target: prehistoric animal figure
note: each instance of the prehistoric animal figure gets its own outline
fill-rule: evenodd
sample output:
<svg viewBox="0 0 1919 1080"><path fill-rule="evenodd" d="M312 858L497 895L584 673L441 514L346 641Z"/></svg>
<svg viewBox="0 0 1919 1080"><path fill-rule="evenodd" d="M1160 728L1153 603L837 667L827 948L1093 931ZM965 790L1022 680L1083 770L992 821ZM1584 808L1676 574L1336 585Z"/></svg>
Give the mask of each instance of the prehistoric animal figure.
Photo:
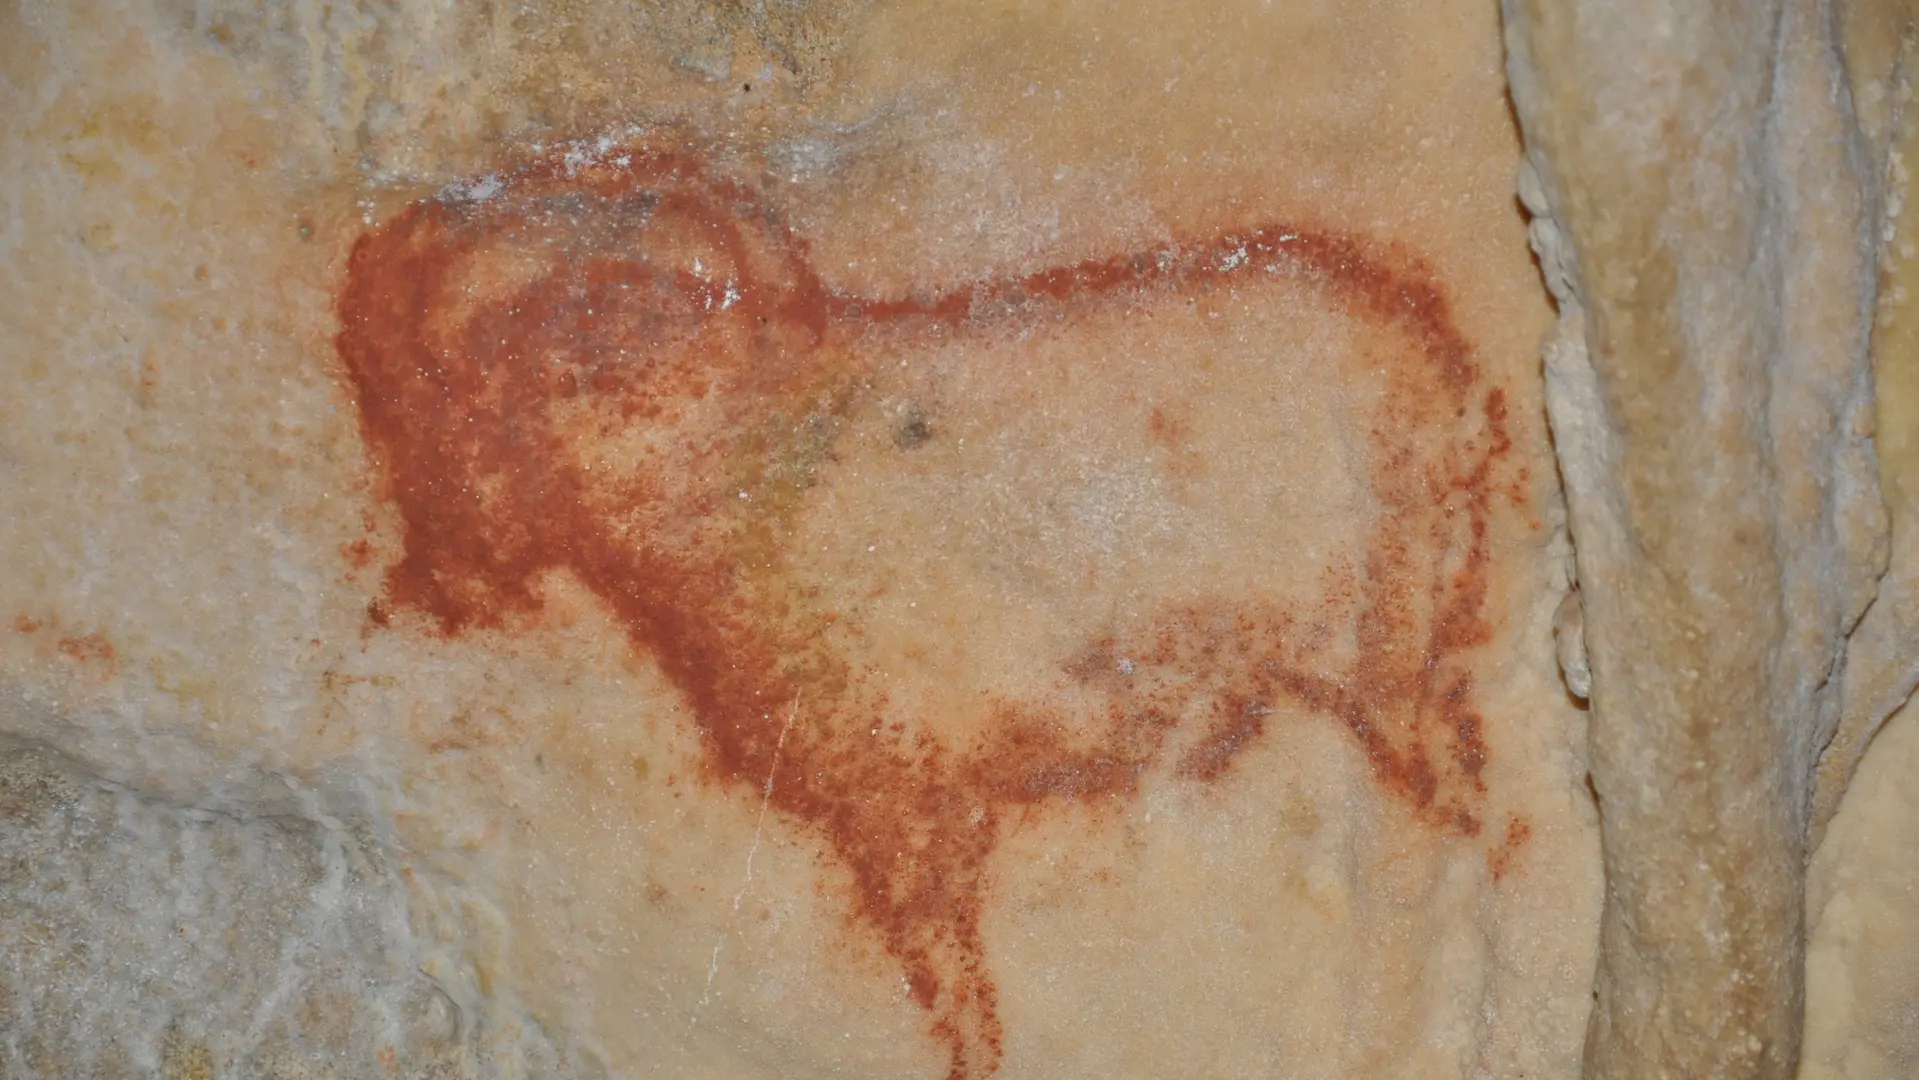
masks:
<svg viewBox="0 0 1919 1080"><path fill-rule="evenodd" d="M1497 502L1522 498L1502 462L1509 448L1502 391L1487 385L1429 273L1399 250L1340 233L1269 222L917 296L848 296L821 279L803 242L748 184L714 174L696 143L553 151L502 177L450 189L369 230L354 247L339 302L339 348L369 443L404 527L404 553L387 574L388 609L424 612L443 634L511 626L540 605L539 577L565 571L595 593L678 692L701 741L701 782L737 793L818 838L850 886L845 908L898 965L959 1080L989 1075L1002 1060L1002 1024L982 926L996 844L1026 816L1070 806L1095 814L1135 796L1155 769L1173 782L1219 782L1279 713L1325 715L1351 731L1377 779L1426 827L1463 836L1482 831L1487 750L1466 656L1488 638L1489 524ZM1323 377L1373 381L1370 459L1358 484L1372 496L1365 545L1326 570L1320 597L1307 603L1237 585L1113 622L1050 660L1053 687L902 706L862 662L859 632L796 567L794 520L825 496L857 413L884 390L905 344L1007 333L1053 320L1115 317L1132 304L1267 287L1276 280L1315 297L1384 342ZM898 418L888 451L910 456L940 437L940 418L909 410Z"/></svg>

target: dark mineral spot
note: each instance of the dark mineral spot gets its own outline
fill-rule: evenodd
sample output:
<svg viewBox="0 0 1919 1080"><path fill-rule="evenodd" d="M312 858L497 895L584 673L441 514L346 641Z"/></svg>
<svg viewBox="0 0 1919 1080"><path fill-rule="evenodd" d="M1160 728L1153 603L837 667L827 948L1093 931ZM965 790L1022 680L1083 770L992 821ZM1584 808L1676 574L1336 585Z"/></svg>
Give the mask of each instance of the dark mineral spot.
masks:
<svg viewBox="0 0 1919 1080"><path fill-rule="evenodd" d="M932 427L923 415L913 411L900 423L895 436L895 445L902 450L916 449L926 443L933 435Z"/></svg>

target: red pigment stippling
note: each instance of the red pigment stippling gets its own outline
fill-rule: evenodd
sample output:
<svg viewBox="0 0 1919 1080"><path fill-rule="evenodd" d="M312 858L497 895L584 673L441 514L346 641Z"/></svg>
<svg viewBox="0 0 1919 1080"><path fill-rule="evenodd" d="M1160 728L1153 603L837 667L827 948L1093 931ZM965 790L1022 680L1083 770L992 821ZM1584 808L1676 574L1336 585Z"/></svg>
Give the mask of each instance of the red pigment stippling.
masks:
<svg viewBox="0 0 1919 1080"><path fill-rule="evenodd" d="M419 202L359 238L339 297L339 351L404 531L404 548L368 618L385 627L391 607L426 612L445 634L504 627L537 608L540 575L564 570L595 592L682 696L703 748L701 781L758 801L820 838L851 876L851 916L884 945L950 1057L949 1080L992 1074L1002 1059L1002 1027L982 933L991 855L1010 822L1049 806L1118 804L1160 763L1193 784L1225 778L1279 707L1331 717L1352 734L1378 782L1427 827L1459 836L1480 833L1488 746L1464 654L1488 641L1489 524L1510 442L1504 397L1490 389L1424 267L1391 247L1332 231L1268 223L913 298L845 296L817 275L804 244L750 186L709 172L697 150L629 146L584 164L549 156L495 182L486 199L448 195ZM837 617L785 573L781 531L808 492L804 477L769 498L734 498L739 476L763 467L769 432L843 390L877 362L857 346L871 327L929 325L953 334L1151 294L1187 295L1282 274L1399 344L1386 362L1368 481L1378 509L1365 548L1314 609L1239 594L1170 607L1058 658L1061 699L989 698L981 737L952 745L924 726L909 730L828 641ZM1351 634L1349 653L1328 648L1332 626ZM1161 415L1156 438L1178 441L1177 424ZM618 453L591 453L618 432Z"/></svg>
<svg viewBox="0 0 1919 1080"><path fill-rule="evenodd" d="M1490 875L1495 882L1502 881L1513 868L1533 836L1529 820L1516 816L1509 819L1503 841L1487 853L1488 866Z"/></svg>

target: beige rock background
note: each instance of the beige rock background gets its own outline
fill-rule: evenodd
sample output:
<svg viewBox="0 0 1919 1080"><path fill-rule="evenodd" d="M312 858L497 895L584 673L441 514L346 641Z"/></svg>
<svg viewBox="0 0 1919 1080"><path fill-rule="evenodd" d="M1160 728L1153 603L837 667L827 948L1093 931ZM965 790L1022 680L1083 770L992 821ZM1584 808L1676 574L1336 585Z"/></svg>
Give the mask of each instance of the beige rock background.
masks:
<svg viewBox="0 0 1919 1080"><path fill-rule="evenodd" d="M1529 151L1521 188L1562 322L1547 350L1547 390L1584 599L1584 646L1591 673L1592 777L1600 812L1608 889L1586 1075L1791 1076L1799 1058L1806 857L1816 764L1840 721L1846 637L1870 603L1887 561L1886 514L1876 486L1869 356L1880 185L1854 114L1832 11L1821 4L1756 5L1733 14L1687 5L1511 4L1505 6L1513 95Z"/></svg>
<svg viewBox="0 0 1919 1080"><path fill-rule="evenodd" d="M1584 577L1607 583L1584 621L1594 689L1594 770L1607 849L1608 894L1598 999L1586 1057L1588 1075L1785 1075L1901 1075L1911 1070L1909 946L1893 894L1911 862L1904 816L1885 778L1911 769L1901 728L1872 737L1911 693L1909 407L1903 224L1911 13L1906 4L1782 5L1705 25L1700 9L1656 4L1637 10L1515 4L1507 11L1515 94L1540 182L1527 194L1563 318L1548 355L1548 390ZM1813 699L1750 701L1799 651ZM1755 530L1813 530L1757 559L1731 554ZM1858 449L1841 449L1848 430L1874 453L1884 499L1869 491ZM1811 934L1803 1017L1794 957L1802 920ZM1670 76L1649 86L1607 59L1627 54ZM1859 623L1860 573L1877 576L1889 541L1890 563ZM1738 427L1761 419L1758 449L1738 450ZM1846 787L1868 744L1879 747L1852 794ZM1860 387L1868 353L1876 394L1867 412ZM1805 501L1804 479L1818 478L1824 508ZM1674 407L1694 417L1684 425L1659 416ZM1621 665L1606 692L1605 653ZM1803 886L1801 852L1816 848ZM1876 536L1881 504L1891 530Z"/></svg>
<svg viewBox="0 0 1919 1080"><path fill-rule="evenodd" d="M1892 562L1872 609L1853 634L1844 686L1846 704L1838 732L1822 763L1815 814L1826 827L1808 874L1807 1028L1801 1070L1803 1077L1901 1076L1919 1065L1919 1032L1911 1006L1919 980L1910 919L1914 858L1908 778L1919 761L1913 710L1906 706L1915 676L1912 648L1913 504L1915 409L1919 404L1911 315L1911 214L1907 212L1914 117L1909 107L1913 26L1910 4L1858 5L1843 24L1848 56L1858 81L1861 127L1887 158L1886 211L1873 355L1877 411L1876 451L1892 541Z"/></svg>
<svg viewBox="0 0 1919 1080"><path fill-rule="evenodd" d="M1580 457L1568 457L1588 630L1580 633L1538 347L1553 318L1513 192L1521 157L1492 4L650 4L0 4L0 478L0 1074L223 1076L1569 1076L1606 1066L1587 1035L1596 970L1624 986L1616 948L1601 961L1601 824L1587 780L1588 715L1561 680L1591 691L1602 725L1684 650L1618 633L1631 573L1597 560L1580 520ZM1334 715L1282 700L1226 779L1203 785L1156 758L1129 796L1020 814L996 834L982 931L1004 1040L942 1038L883 941L851 914L832 844L753 785L718 783L687 706L604 600L562 569L537 581L538 609L511 625L447 635L388 595L383 574L408 540L334 339L354 240L436 191L481 203L528 158L686 139L788 225L829 288L857 298L923 295L1276 222L1362 238L1379 260L1435 282L1486 386L1503 392L1512 443L1488 533L1487 635L1434 661L1468 676L1485 748L1484 774L1444 773L1479 829L1438 826ZM1202 289L1140 290L944 339L853 335L847 355L913 366L858 398L813 512L792 528L827 554L788 561L819 588L872 593L853 622L898 651L855 643L935 740L968 738L963 695L1057 679L1041 658L1108 613L1206 588L1313 597L1380 517L1381 414L1408 332L1279 261ZM1915 1057L1913 940L1902 927L1913 862L1899 781L1917 748L1903 716L1872 740L1910 659L1893 604L1873 606L1856 637L1875 691L1820 688L1818 674L1872 592L1873 456L1898 454L1897 312L1887 299L1874 343L1879 435L1870 441L1863 322L1755 324L1816 361L1780 362L1778 406L1846 417L1770 450L1851 481L1790 489L1761 543L1787 571L1728 558L1703 523L1684 555L1713 573L1785 580L1784 616L1736 614L1726 656L1790 642L1712 707L1754 725L1707 739L1732 796L1677 812L1694 853L1738 847L1715 823L1751 825L1752 843L1680 890L1770 880L1730 953L1767 974L1725 1015L1764 1029L1755 1067L1720 1059L1725 1075L1780 1074L1797 1034L1797 910L1808 919L1805 1075L1902 1076ZM1860 89L1857 183L1768 256L1816 313L1871 290L1879 163L1906 140L1903 12L1862 6L1838 32L1798 6L1794 33L1850 51L1804 49L1808 146L1835 130L1817 77ZM889 408L939 402L919 466L886 455ZM1609 866L1669 858L1618 814L1606 823ZM1482 435L1478 399L1456 425L1414 425L1414 458ZM1849 264L1790 259L1851 226L1866 241ZM1903 581L1901 472L1887 466L1894 582ZM1419 564L1443 583L1461 550L1437 524ZM1143 417L1161 399L1189 410L1167 441ZM1706 1061L1713 1017L1667 1045ZM1803 887L1803 829L1832 821ZM1593 781L1610 815L1621 774L1600 761ZM1832 726L1845 753L1812 769ZM1409 616L1434 623L1444 585Z"/></svg>

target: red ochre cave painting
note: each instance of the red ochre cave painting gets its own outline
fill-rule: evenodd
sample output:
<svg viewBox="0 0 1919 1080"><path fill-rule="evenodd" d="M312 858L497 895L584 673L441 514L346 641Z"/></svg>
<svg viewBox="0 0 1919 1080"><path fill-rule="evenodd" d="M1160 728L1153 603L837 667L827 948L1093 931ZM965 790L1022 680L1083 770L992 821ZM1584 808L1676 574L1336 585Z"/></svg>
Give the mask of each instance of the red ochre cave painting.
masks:
<svg viewBox="0 0 1919 1080"><path fill-rule="evenodd" d="M1161 764L1188 782L1216 782L1261 735L1276 707L1335 719L1359 745L1377 781L1424 826L1459 836L1481 832L1487 751L1465 654L1488 640L1489 526L1497 500L1520 497L1500 469L1510 447L1502 391L1487 386L1430 273L1395 247L1328 230L1267 223L923 295L866 298L837 291L816 273L806 245L750 185L714 173L696 147L629 146L583 161L553 154L503 176L416 203L358 239L345 274L337 342L369 442L404 527L404 554L388 569L382 614L407 607L428 614L445 634L500 627L539 608L539 578L565 570L601 599L680 694L701 740L701 781L755 800L818 837L848 873L850 916L883 944L950 1058L949 1080L990 1075L1002 1060L1002 1027L981 931L993 852L1005 829L1046 806L1117 807ZM1380 380L1366 481L1377 504L1365 549L1311 611L1244 594L1176 604L1055 658L1059 700L992 699L952 707L984 710L976 739L946 739L929 723L904 723L828 640L833 614L787 573L781 538L818 473L779 466L780 447L809 439L831 454L832 411L878 363L861 336L892 325L961 334L1164 295L1189 297L1278 275L1397 344L1365 377ZM912 420L899 436L902 449L927 433ZM771 495L738 499L743 476Z"/></svg>

